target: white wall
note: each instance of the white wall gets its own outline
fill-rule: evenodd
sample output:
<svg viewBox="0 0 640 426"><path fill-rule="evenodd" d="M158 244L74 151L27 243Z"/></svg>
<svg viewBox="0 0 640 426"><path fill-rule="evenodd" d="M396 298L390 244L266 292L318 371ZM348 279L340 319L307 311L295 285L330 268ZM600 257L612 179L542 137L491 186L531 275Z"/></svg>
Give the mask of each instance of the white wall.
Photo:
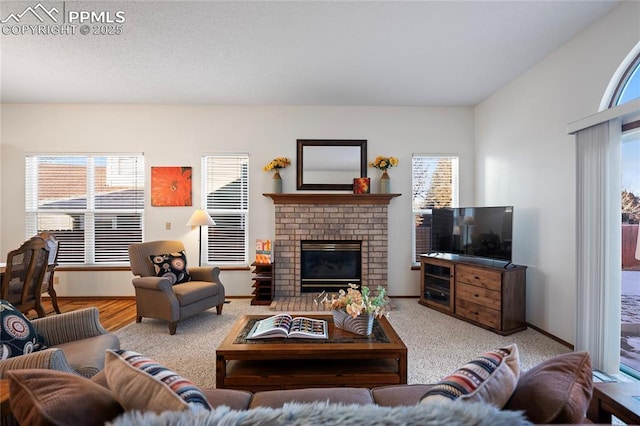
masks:
<svg viewBox="0 0 640 426"><path fill-rule="evenodd" d="M576 309L575 208L575 145L573 136L567 135L567 124L596 112L609 82L617 68L640 38L640 2L626 2L535 66L522 76L476 107L475 111L476 173L475 185L476 203L483 205L514 204L514 262L528 265L527 284L527 321L569 342L573 342Z"/></svg>
<svg viewBox="0 0 640 426"><path fill-rule="evenodd" d="M196 260L198 232L185 225L194 209L200 206L200 159L202 155L223 152L248 152L250 156L250 200L249 239L251 250L256 239L274 238L274 209L271 199L261 195L271 191L271 174L262 171L262 167L276 156L287 156L295 163L281 172L284 182L284 192L295 192L296 139L367 139L369 160L378 155L393 155L400 159L399 167L391 169L392 191L403 195L392 200L389 209L389 287L391 296L419 295L419 273L411 270L411 153L443 153L460 155L461 165L461 202L468 204L473 200L473 110L467 107L454 108L255 106L61 105L2 105L1 162L1 193L2 202L0 253L2 257L24 240L24 158L27 153L101 152L144 152L147 174L152 166L193 166L194 207L151 207L147 196L145 216L145 240L164 239L182 239L192 260ZM58 293L63 296L133 295L130 272L60 271ZM250 295L252 282L249 271L223 271L222 278L229 295ZM381 172L370 167L368 173L375 181ZM164 230L167 222L172 224L172 230Z"/></svg>

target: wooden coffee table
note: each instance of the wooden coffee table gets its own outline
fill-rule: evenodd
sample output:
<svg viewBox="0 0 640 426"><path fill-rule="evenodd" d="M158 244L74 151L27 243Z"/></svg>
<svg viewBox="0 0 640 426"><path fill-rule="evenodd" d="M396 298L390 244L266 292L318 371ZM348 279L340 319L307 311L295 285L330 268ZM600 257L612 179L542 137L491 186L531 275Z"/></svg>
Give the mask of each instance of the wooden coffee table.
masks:
<svg viewBox="0 0 640 426"><path fill-rule="evenodd" d="M344 386L369 387L407 383L407 348L386 318L376 319L371 336L362 336L334 327L332 316L325 314L300 314L305 316L327 320L329 327L329 339L276 338L259 340L247 340L246 336L254 322L269 315L247 315L238 320L228 335L216 350L216 388L247 390L253 392L265 390Z"/></svg>

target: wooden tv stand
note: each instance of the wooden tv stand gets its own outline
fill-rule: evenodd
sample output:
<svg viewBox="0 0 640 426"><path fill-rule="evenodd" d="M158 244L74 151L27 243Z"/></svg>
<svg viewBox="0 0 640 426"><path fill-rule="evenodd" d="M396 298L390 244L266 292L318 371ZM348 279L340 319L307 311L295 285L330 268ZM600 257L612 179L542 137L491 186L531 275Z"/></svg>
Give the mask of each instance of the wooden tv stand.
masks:
<svg viewBox="0 0 640 426"><path fill-rule="evenodd" d="M507 335L526 329L526 266L510 264L505 268L505 262L501 262L446 254L421 255L421 283L419 303L502 335Z"/></svg>

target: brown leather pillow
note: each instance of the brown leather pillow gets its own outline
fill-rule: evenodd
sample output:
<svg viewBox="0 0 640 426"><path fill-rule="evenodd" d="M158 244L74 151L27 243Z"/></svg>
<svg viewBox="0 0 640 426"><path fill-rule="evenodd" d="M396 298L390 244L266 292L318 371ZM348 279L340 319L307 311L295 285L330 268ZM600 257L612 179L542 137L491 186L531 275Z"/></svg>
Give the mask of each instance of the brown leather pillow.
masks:
<svg viewBox="0 0 640 426"><path fill-rule="evenodd" d="M592 395L593 387L591 361L588 352L573 352L554 357L545 361L522 373L518 382L516 389L504 408L510 410L520 410L524 411L529 420L537 424L560 423L580 423L584 420Z"/></svg>
<svg viewBox="0 0 640 426"><path fill-rule="evenodd" d="M114 419L124 411L109 390L81 376L54 370L35 369L9 371L7 375L9 380L10 404L12 413L19 424L38 425L102 425L106 422Z"/></svg>

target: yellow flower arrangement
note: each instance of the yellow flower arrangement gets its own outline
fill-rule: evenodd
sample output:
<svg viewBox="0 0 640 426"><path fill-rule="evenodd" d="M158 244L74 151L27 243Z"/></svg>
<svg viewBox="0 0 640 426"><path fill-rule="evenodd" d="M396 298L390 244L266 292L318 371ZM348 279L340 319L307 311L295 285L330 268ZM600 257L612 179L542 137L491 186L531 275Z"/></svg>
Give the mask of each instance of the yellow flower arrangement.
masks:
<svg viewBox="0 0 640 426"><path fill-rule="evenodd" d="M386 292L383 287L378 286L378 294L375 296L372 295L369 288L365 286L358 290L358 285L348 283L349 287L346 292L342 288L339 292L338 296L332 295L330 300L328 295L324 291L320 295L321 303L327 303L332 310L337 309L344 309L348 314L354 318L364 313L373 314L378 318L384 315L387 315L385 307L390 301L386 296Z"/></svg>
<svg viewBox="0 0 640 426"><path fill-rule="evenodd" d="M397 166L399 164L399 160L397 158L392 156L388 157L382 156L377 156L374 161L369 163L369 166L385 171L389 168Z"/></svg>
<svg viewBox="0 0 640 426"><path fill-rule="evenodd" d="M266 165L263 168L264 171L278 170L285 167L290 166L291 162L288 158L284 157L277 157L270 162Z"/></svg>

